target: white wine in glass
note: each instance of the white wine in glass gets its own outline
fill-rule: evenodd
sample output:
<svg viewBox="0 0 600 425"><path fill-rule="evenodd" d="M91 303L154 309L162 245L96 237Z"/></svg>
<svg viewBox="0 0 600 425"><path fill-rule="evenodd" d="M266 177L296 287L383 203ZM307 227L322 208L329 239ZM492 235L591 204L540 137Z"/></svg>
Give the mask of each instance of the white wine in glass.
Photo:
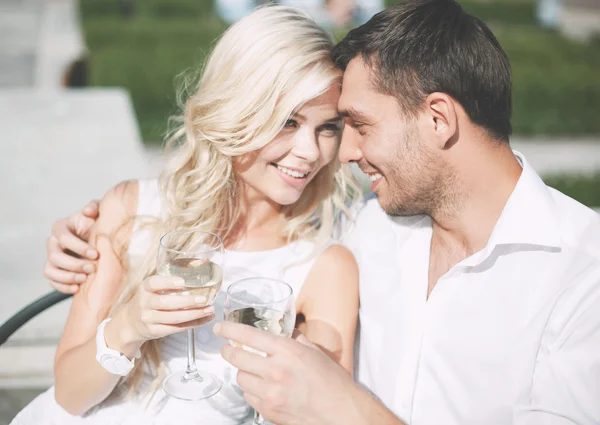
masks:
<svg viewBox="0 0 600 425"><path fill-rule="evenodd" d="M224 305L224 312L225 320L249 325L270 333L287 337L292 336L296 319L295 300L292 287L282 281L268 278L254 277L240 280L229 286ZM253 425L264 425L264 419L259 413L255 412ZM249 347L242 348L255 352L257 351Z"/></svg>
<svg viewBox="0 0 600 425"><path fill-rule="evenodd" d="M223 278L223 274L221 266L207 259L189 258L183 257L174 259L170 262L163 265L161 270L159 270L159 274L166 276L176 276L182 278L185 282L184 288L165 291L163 293L178 295L186 295L201 296L207 298L207 304L212 304L221 286Z"/></svg>
<svg viewBox="0 0 600 425"><path fill-rule="evenodd" d="M274 334L290 337L293 330L293 324L289 315L283 312L262 307L247 307L231 311L226 318L227 321L249 325L268 332Z"/></svg>
<svg viewBox="0 0 600 425"><path fill-rule="evenodd" d="M180 289L166 291L162 292L176 296L187 295L205 296L207 305L212 304L221 286L223 278L222 264L223 258L223 246L222 239L216 234L195 229L188 229L166 233L160 240L157 265L159 275L181 277L186 285ZM176 372L168 376L163 382L163 389L171 396L182 400L193 401L209 398L219 392L222 386L222 381L214 375L197 370L195 358L195 338L194 329L188 329L188 345L187 366L185 371Z"/></svg>

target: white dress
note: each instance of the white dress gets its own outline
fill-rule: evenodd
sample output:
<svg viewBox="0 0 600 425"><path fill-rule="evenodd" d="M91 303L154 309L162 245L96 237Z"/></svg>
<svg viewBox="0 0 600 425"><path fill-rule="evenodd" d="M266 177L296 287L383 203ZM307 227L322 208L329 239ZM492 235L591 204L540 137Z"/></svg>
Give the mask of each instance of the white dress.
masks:
<svg viewBox="0 0 600 425"><path fill-rule="evenodd" d="M297 296L315 260L312 254L314 243L299 241L281 248L258 252L238 252L226 251L223 285L214 303L216 318L210 323L196 328L196 361L199 370L210 372L221 378L224 383L220 392L208 400L193 402L182 401L166 396L161 386L151 399L144 390L153 382L153 376L145 374L139 386L138 396L131 398L126 395L127 390L119 384L108 398L81 417L72 416L63 410L54 400L54 386L36 398L13 419L10 425L65 425L78 424L118 425L149 424L163 425L172 424L225 425L242 424L251 421L252 410L245 401L241 391L236 384L236 371L221 358L220 350L225 341L214 334L212 329L216 321L223 319L223 303L228 285L242 278L256 276L279 278L291 285ZM169 372L185 370L187 333L183 332L166 337L161 340L161 354ZM160 216L163 209L156 180L139 181L138 215ZM139 232L133 234L128 253L131 257L143 256L149 241L147 233ZM300 260L311 257L306 261Z"/></svg>

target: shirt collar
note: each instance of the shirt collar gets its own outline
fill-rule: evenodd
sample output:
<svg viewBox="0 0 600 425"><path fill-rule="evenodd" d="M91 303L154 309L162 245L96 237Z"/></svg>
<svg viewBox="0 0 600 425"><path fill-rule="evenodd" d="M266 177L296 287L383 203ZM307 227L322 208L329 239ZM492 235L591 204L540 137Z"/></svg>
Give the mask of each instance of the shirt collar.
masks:
<svg viewBox="0 0 600 425"><path fill-rule="evenodd" d="M542 180L528 163L523 155L514 150L515 156L523 168L522 173L500 216L484 249L465 260L461 265L474 266L487 258L498 245L521 245L560 248L562 239L560 234L558 217L555 212L555 204L549 189Z"/></svg>
<svg viewBox="0 0 600 425"><path fill-rule="evenodd" d="M559 231L559 220L556 214L556 206L550 190L525 159L523 155L515 151L515 155L523 168L522 173L513 192L509 198L497 223L488 243L496 245L503 244L529 244L553 247L561 247L561 237Z"/></svg>

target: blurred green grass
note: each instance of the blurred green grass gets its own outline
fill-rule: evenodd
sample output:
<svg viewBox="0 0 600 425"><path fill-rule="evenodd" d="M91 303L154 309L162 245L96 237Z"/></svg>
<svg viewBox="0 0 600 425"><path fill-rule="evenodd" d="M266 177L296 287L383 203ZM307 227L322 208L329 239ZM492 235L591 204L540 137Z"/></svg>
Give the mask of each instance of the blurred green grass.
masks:
<svg viewBox="0 0 600 425"><path fill-rule="evenodd" d="M89 51L90 86L122 86L130 92L144 142L160 143L166 130L167 118L176 112L176 86L177 76L186 72L197 72L216 38L226 29L226 25L213 16L210 3L204 0L144 0L136 3L135 16L131 19L126 19L120 15L117 2L113 1L98 0L81 2L81 15L84 34Z"/></svg>
<svg viewBox="0 0 600 425"><path fill-rule="evenodd" d="M553 175L547 176L543 179L547 185L551 186L577 200L585 205L592 207L600 207L600 171L599 173L572 175Z"/></svg>
<svg viewBox="0 0 600 425"><path fill-rule="evenodd" d="M212 15L212 2L205 0L144 0L135 3L134 18L126 19L120 15L117 1L88 0L81 2L81 13L85 38L90 51L90 81L92 86L122 86L130 91L144 141L157 143L163 138L168 116L176 110L175 76L186 70L199 68L206 54L226 26ZM535 23L533 3L527 0L463 0L465 9L489 23L511 60L514 76L514 109L513 122L515 133L524 136L549 135L555 136L600 134L600 121L597 117L600 105L600 41L583 44L567 40L556 32L539 28ZM343 32L337 31L336 38L343 36Z"/></svg>

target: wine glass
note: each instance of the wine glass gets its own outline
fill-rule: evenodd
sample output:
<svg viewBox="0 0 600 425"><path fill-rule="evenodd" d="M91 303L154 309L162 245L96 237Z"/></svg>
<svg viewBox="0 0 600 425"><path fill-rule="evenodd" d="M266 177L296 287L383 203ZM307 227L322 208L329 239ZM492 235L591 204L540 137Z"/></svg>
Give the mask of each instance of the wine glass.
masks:
<svg viewBox="0 0 600 425"><path fill-rule="evenodd" d="M181 289L164 291L175 296L186 295L204 296L208 304L212 304L221 286L223 278L222 264L223 258L223 243L221 238L216 234L195 229L187 229L167 233L160 238L157 266L158 274L165 276L174 276L181 277L185 282L185 286ZM185 371L175 372L164 379L162 386L167 394L178 399L192 401L209 398L219 392L222 386L222 381L213 374L197 371L195 357L195 336L193 328L187 330L188 337L187 346L187 367Z"/></svg>
<svg viewBox="0 0 600 425"><path fill-rule="evenodd" d="M283 281L269 278L253 277L240 280L229 286L224 304L224 318L228 321L246 324L271 333L288 337L292 335L294 329L296 316L294 295L291 287ZM264 425L264 418L255 410L253 425ZM246 350L256 352L258 351L249 347L243 346Z"/></svg>

